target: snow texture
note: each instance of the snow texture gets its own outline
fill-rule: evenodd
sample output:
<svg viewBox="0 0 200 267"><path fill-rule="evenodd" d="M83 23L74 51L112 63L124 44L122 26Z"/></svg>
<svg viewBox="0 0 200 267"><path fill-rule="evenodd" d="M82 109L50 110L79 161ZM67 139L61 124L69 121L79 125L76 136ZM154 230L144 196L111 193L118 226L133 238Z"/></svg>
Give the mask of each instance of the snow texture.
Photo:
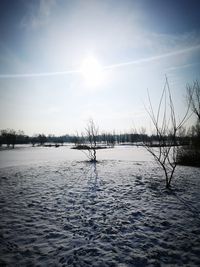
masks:
<svg viewBox="0 0 200 267"><path fill-rule="evenodd" d="M0 266L93 266L97 267L112 266L124 267L129 266L200 266L200 169L188 167L178 167L172 182L173 189L169 192L165 188L165 180L161 170L141 149L124 147L102 152L101 158L106 157L95 164L80 160L74 160L74 155L69 156L62 155L56 160L49 154L53 153L62 154L75 152L68 149L45 148L50 151L48 156L39 158L42 153L37 152L38 160L31 161L29 152L32 148L9 152L11 156L6 155L7 151L0 151L0 159L5 157L8 161L6 167L6 160L2 160L0 171ZM142 152L145 160L136 161L137 157L131 160L120 160L120 152L130 156L132 153L142 159ZM20 155L23 150L26 156L25 164L14 161L12 153ZM110 158L115 154L115 160Z"/></svg>

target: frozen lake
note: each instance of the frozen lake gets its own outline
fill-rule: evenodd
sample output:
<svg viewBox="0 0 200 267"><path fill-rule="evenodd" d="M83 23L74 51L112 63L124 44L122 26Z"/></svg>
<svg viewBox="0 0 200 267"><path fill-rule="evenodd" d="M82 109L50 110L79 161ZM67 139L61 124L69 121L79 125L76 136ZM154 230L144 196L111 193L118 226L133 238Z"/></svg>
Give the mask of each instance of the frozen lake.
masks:
<svg viewBox="0 0 200 267"><path fill-rule="evenodd" d="M43 147L21 146L16 146L16 149L2 150L0 152L0 167L2 168L7 167L24 165L31 164L36 164L52 162L73 161L82 161L87 160L87 158L83 151L71 149L71 146L61 146L57 148L53 147ZM109 149L97 150L97 160L115 160L136 161L151 161L152 159L151 155L142 147L128 146L118 146Z"/></svg>

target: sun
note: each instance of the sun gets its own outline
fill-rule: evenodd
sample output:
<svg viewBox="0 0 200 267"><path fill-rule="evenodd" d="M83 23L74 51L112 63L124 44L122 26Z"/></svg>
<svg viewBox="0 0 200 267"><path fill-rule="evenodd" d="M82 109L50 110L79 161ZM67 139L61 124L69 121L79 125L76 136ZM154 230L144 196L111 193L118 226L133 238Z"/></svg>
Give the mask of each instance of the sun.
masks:
<svg viewBox="0 0 200 267"><path fill-rule="evenodd" d="M92 86L96 86L100 85L103 79L103 68L101 64L99 62L94 56L89 56L91 57L87 57L83 62L81 66L81 72L87 85Z"/></svg>

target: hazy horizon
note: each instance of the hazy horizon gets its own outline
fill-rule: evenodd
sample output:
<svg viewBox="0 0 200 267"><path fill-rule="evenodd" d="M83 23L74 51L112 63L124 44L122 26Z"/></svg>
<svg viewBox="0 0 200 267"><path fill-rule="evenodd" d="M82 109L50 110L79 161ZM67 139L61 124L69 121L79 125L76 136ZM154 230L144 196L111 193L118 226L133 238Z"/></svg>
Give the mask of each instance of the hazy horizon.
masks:
<svg viewBox="0 0 200 267"><path fill-rule="evenodd" d="M12 128L16 130L22 130L29 135L39 133L61 135L84 131L86 125L89 118L93 118L99 127L101 131L108 131L127 132L134 128L139 128L143 126L150 130L150 121L144 107L148 100L147 95L147 87L151 96L153 106L157 106L165 80L167 74L178 118L184 113L186 104L185 95L186 84L190 83L200 78L200 30L199 1L160 1L156 0L130 1L82 1L46 0L29 1L17 0L13 1L8 0L0 2L0 129Z"/></svg>

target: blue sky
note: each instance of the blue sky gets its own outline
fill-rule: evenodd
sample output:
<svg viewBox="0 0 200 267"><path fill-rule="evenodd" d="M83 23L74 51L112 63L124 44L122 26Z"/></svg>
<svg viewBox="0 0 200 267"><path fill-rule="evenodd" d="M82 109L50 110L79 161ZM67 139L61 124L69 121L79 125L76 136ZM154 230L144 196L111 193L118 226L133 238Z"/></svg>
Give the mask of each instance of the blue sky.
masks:
<svg viewBox="0 0 200 267"><path fill-rule="evenodd" d="M147 87L149 90L153 105L156 107L167 75L173 96L177 114L180 118L185 108L185 86L200 77L200 1L170 0L166 1L150 0L98 1L30 0L0 0L0 129L11 128L24 130L28 134L43 133L60 134L80 132L84 129L88 119L92 117L103 131L130 131L134 127L139 128L143 126L150 128L149 119L143 104L147 102ZM92 56L101 67L102 79L94 84L88 83L80 70L83 62Z"/></svg>

